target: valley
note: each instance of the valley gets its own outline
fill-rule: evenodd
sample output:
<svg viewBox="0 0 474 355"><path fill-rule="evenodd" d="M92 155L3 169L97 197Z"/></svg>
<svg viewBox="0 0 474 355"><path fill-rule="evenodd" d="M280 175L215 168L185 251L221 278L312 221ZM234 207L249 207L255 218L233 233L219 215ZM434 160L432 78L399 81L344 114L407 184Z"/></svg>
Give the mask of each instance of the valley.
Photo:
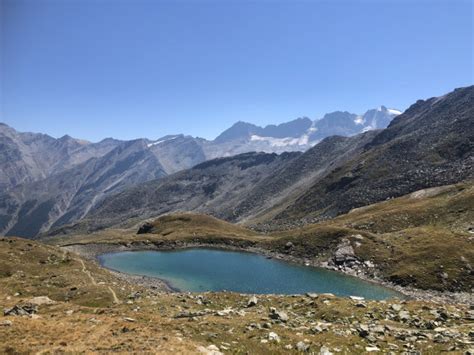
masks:
<svg viewBox="0 0 474 355"><path fill-rule="evenodd" d="M474 259L470 229L465 227L472 221L472 209L459 208L473 201L473 184L466 183L418 191L406 196L358 209L334 219L294 230L263 234L208 216L192 214L172 214L125 229L105 229L92 234L48 237L41 242L15 238L0 238L0 303L6 312L0 323L0 350L4 352L41 351L70 352L121 352L200 353L209 354L254 352L263 353L341 352L346 353L392 352L459 353L469 352L472 340L472 271L470 267ZM216 247L232 250L247 250L291 262L323 265L403 291L409 298L377 301L356 297L337 297L328 293L309 293L296 295L253 295L230 292L213 292L175 293L157 279L118 273L100 267L95 257L107 252L142 250L178 250L198 247ZM437 260L434 264L419 261Z"/></svg>
<svg viewBox="0 0 474 355"><path fill-rule="evenodd" d="M105 0L0 0L0 355L98 354L243 355L474 355L474 26L474 1L465 0L368 1L364 0L313 1Z"/></svg>
<svg viewBox="0 0 474 355"><path fill-rule="evenodd" d="M140 140L129 142L108 141L97 146L68 139L69 160L78 162L58 173L48 159L42 163L52 171L37 170L38 176L17 176L21 183L4 189L0 197L1 222L6 235L0 239L0 303L5 313L0 322L0 351L5 353L32 352L138 352L222 354L227 353L341 353L402 352L413 353L472 353L474 237L473 113L474 86L455 90L443 97L419 100L382 130L326 137L306 151L250 152L207 160L206 153L195 159L193 143L178 135L154 142ZM273 144L290 141L279 136L279 126L261 128L240 124L216 139L217 143L243 133L251 140L261 142L259 134L274 134ZM307 120L299 120L283 127L287 133L314 126ZM129 259L115 263L112 256Z"/></svg>

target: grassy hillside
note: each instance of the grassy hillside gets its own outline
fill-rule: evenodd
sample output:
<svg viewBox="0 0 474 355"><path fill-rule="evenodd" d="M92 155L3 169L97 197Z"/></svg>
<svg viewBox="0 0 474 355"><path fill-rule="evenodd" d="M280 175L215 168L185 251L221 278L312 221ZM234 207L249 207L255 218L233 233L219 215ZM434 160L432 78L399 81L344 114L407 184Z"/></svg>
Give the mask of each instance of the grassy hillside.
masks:
<svg viewBox="0 0 474 355"><path fill-rule="evenodd" d="M423 289L459 291L470 291L474 286L473 270L474 262L474 235L472 231L474 216L474 183L467 183L424 190L399 198L357 209L332 220L304 227L300 229L276 233L280 239L271 244L278 244L279 250L284 251L284 246L289 240L297 247L291 252L304 257L313 257L318 254L320 259L325 259L343 238L349 238L356 256L362 260L376 263L378 275L384 279L404 286L408 285ZM357 234L363 237L356 238Z"/></svg>
<svg viewBox="0 0 474 355"><path fill-rule="evenodd" d="M162 216L149 225L147 233L137 234L138 227L126 230L110 229L93 234L51 238L47 242L54 244L118 243L139 249L143 243L168 248L181 247L194 243L215 244L246 248L252 247L285 255L289 258L316 264L332 261L340 245L346 241L352 246L357 261L374 263L375 267L342 268L347 272L354 273L360 272L370 277L376 277L404 286L445 291L470 291L474 286L473 277L474 255L472 225L474 218L474 182L418 191L406 196L357 209L332 220L266 235L204 215L182 214Z"/></svg>

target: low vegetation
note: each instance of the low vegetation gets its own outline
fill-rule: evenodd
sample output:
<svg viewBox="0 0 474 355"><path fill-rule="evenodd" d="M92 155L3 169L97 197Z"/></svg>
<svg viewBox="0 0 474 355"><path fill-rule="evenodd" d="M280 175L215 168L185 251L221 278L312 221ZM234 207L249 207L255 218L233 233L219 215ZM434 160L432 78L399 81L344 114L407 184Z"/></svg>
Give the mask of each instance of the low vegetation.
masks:
<svg viewBox="0 0 474 355"><path fill-rule="evenodd" d="M312 294L295 296L261 295L257 297L226 292L197 294L165 293L127 283L110 272L59 248L32 241L3 237L0 241L0 259L2 263L0 279L0 306L5 309L5 315L0 318L0 353L43 352L112 352L204 353L208 354L233 353L255 353L268 354L314 352L365 353L371 351L421 351L425 353L437 353L446 351L463 352L469 348L470 323L474 318L474 313L465 305L441 305L428 302L394 300L381 302Z"/></svg>
<svg viewBox="0 0 474 355"><path fill-rule="evenodd" d="M474 218L474 183L465 183L418 191L409 195L354 210L347 214L331 220L291 230L264 234L208 216L186 213L163 216L141 227L147 226L142 234L137 234L138 227L126 230L110 229L93 234L50 238L47 243L60 245L83 244L121 244L139 248L145 243L163 248L185 247L191 244L210 244L246 248L251 247L282 255L297 261L303 261L318 265L332 260L340 245L346 240L351 244L355 258L362 262L370 262L374 268L348 267L344 265L338 269L354 274L358 272L399 285L428 290L470 292L474 286L473 280L474 252L472 245L474 238L472 222Z"/></svg>

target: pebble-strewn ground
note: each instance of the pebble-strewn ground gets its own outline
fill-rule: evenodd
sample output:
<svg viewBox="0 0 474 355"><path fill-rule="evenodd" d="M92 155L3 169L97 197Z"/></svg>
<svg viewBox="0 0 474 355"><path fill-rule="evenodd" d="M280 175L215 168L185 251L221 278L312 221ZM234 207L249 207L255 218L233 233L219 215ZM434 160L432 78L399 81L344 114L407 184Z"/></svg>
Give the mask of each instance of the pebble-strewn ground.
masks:
<svg viewBox="0 0 474 355"><path fill-rule="evenodd" d="M83 351L89 352L126 351L178 352L243 353L315 352L320 354L377 352L438 353L449 351L456 353L472 352L474 337L474 311L465 306L449 306L412 302L372 302L337 298L329 295L269 296L252 296L227 293L181 294L141 294L132 292L128 298L106 307L85 307L63 302L30 306L38 300L2 295L2 305L7 308L19 305L0 321L0 352Z"/></svg>
<svg viewBox="0 0 474 355"><path fill-rule="evenodd" d="M0 306L3 311L0 317L0 353L33 352L131 352L188 353L267 353L306 352L320 354L352 354L372 352L389 353L472 353L474 346L474 310L472 305L448 305L417 301L368 301L356 298L339 298L326 294L312 294L292 296L255 296L221 292L200 294L166 293L132 284L72 253L31 241L2 238L0 242Z"/></svg>

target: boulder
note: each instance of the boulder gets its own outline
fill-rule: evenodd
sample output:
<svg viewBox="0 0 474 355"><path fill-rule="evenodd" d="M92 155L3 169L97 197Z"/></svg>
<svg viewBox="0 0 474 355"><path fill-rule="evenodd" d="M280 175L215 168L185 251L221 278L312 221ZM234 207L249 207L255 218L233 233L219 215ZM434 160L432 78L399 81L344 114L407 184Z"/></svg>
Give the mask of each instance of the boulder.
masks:
<svg viewBox="0 0 474 355"><path fill-rule="evenodd" d="M50 297L44 296L38 296L40 297L35 297L28 300L28 303L33 304L37 306L46 305L51 305L57 303L49 298Z"/></svg>
<svg viewBox="0 0 474 355"><path fill-rule="evenodd" d="M38 309L38 306L34 304L29 303L26 303L22 304L18 304L13 307L9 309L5 309L4 311L4 315L6 316L13 315L17 316L30 315L37 313Z"/></svg>
<svg viewBox="0 0 474 355"><path fill-rule="evenodd" d="M346 266L350 266L354 265L357 260L354 250L349 240L347 239L343 239L338 245L334 254L333 260L334 264L340 266L344 265Z"/></svg>
<svg viewBox="0 0 474 355"><path fill-rule="evenodd" d="M301 341L296 344L296 349L301 352L305 352L309 351L309 345L302 341Z"/></svg>
<svg viewBox="0 0 474 355"><path fill-rule="evenodd" d="M276 310L274 307L270 308L270 312L269 317L272 319L277 320L283 322L287 322L289 318L287 314L285 312Z"/></svg>
<svg viewBox="0 0 474 355"><path fill-rule="evenodd" d="M248 300L247 307L252 307L257 305L258 301L257 297L255 296L253 296Z"/></svg>
<svg viewBox="0 0 474 355"><path fill-rule="evenodd" d="M146 222L141 226L137 232L137 234L144 234L149 233L153 230L153 226L154 227L152 223Z"/></svg>

